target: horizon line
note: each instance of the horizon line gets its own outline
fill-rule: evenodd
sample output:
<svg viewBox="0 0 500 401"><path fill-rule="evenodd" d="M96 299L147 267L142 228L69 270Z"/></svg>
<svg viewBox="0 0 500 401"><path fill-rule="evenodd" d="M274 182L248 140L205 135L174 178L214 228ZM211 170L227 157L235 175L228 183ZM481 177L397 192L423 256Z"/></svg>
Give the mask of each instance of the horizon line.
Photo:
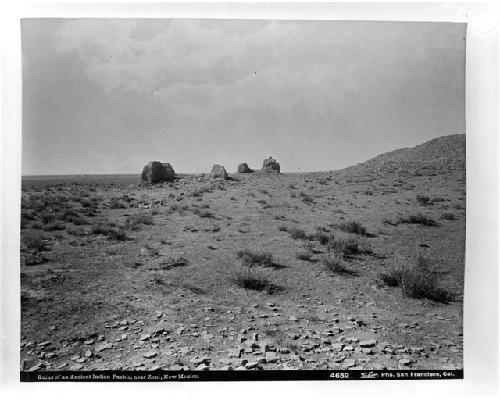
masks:
<svg viewBox="0 0 500 401"><path fill-rule="evenodd" d="M21 178L46 177L51 177L57 176L61 177L76 176L107 176L114 175L112 176L121 175L126 176L134 175L141 176L141 173L66 173L62 174L59 173L55 174L21 174ZM342 170L348 167L346 167L339 169L324 170L312 171L282 171L278 174L299 174L322 173L328 173ZM204 175L202 174L210 175L210 172L195 172L191 173L179 172L181 173L175 172L176 175ZM232 172L228 172L228 174L241 174L248 175L262 171L259 168L252 173L239 173L236 171Z"/></svg>

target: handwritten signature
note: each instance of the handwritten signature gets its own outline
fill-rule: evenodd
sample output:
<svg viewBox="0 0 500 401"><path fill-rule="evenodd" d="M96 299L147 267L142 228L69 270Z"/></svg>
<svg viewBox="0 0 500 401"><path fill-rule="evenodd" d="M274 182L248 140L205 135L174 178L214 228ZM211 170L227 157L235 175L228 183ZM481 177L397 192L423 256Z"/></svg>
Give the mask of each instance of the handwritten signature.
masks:
<svg viewBox="0 0 500 401"><path fill-rule="evenodd" d="M380 375L379 374L371 371L369 372L361 372L361 378L364 379L369 379L376 378Z"/></svg>

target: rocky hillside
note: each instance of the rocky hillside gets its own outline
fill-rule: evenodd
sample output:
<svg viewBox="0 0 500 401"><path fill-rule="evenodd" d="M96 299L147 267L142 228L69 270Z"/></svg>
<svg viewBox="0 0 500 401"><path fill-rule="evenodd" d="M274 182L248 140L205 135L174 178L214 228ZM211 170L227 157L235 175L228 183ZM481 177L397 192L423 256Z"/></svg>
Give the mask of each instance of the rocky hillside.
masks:
<svg viewBox="0 0 500 401"><path fill-rule="evenodd" d="M404 148L382 154L357 165L348 168L344 171L355 174L374 174L376 175L392 173L398 175L428 175L432 176L441 173L453 171L465 171L466 138L464 134L459 134L440 137L411 148Z"/></svg>

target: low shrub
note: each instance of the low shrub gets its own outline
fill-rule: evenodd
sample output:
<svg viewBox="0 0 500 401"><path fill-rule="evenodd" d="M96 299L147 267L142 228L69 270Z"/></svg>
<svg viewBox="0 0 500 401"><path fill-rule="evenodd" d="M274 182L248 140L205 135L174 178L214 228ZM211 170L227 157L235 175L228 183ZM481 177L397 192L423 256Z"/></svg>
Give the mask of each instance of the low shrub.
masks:
<svg viewBox="0 0 500 401"><path fill-rule="evenodd" d="M371 254L372 252L371 247L369 243L366 239L361 239L353 234L348 236L331 236L327 246L328 251L337 254L347 257L354 255L367 254Z"/></svg>
<svg viewBox="0 0 500 401"><path fill-rule="evenodd" d="M392 268L386 272L380 274L379 278L389 286L400 287L403 295L407 297L419 299L426 298L437 302L446 303L453 300L453 294L439 285L439 280L437 271L431 268L431 265L428 259L420 255L411 260L409 265L401 259L396 259Z"/></svg>
<svg viewBox="0 0 500 401"><path fill-rule="evenodd" d="M304 239L306 238L306 234L304 230L294 227L290 227L286 230L293 240L294 239Z"/></svg>
<svg viewBox="0 0 500 401"><path fill-rule="evenodd" d="M303 250L296 253L296 255L297 259L305 261L311 261L312 255L309 251L305 250Z"/></svg>
<svg viewBox="0 0 500 401"><path fill-rule="evenodd" d="M365 236L367 236L367 231L366 227L362 224L356 221L352 220L341 224L339 226L340 229L346 232L360 235Z"/></svg>
<svg viewBox="0 0 500 401"><path fill-rule="evenodd" d="M35 212L32 210L26 210L21 212L21 221L24 222L35 220L36 216Z"/></svg>
<svg viewBox="0 0 500 401"><path fill-rule="evenodd" d="M52 213L41 213L39 216L39 217L44 224L50 223L55 221L56 217L56 215Z"/></svg>
<svg viewBox="0 0 500 401"><path fill-rule="evenodd" d="M334 252L330 252L330 253L326 255L321 258L321 262L327 271L333 273L340 274L344 274L353 273L348 269L347 269L344 263L343 259L342 254L338 254Z"/></svg>
<svg viewBox="0 0 500 401"><path fill-rule="evenodd" d="M66 229L66 225L65 224L61 222L55 221L56 222L51 222L44 225L43 228L46 231L61 231Z"/></svg>
<svg viewBox="0 0 500 401"><path fill-rule="evenodd" d="M436 227L440 225L434 220L427 217L420 213L417 214L399 218L398 223L409 224L418 224L426 226Z"/></svg>
<svg viewBox="0 0 500 401"><path fill-rule="evenodd" d="M208 292L204 289L190 283L184 283L180 286L183 288L190 291L195 294L198 295L206 295L207 293Z"/></svg>
<svg viewBox="0 0 500 401"><path fill-rule="evenodd" d="M177 204L175 204L171 205L167 210L167 214L171 214L172 213L177 212L181 215L184 215L187 210L189 209L188 205L175 203Z"/></svg>
<svg viewBox="0 0 500 401"><path fill-rule="evenodd" d="M272 254L268 252L264 252L254 251L247 249L243 250L239 250L237 254L238 258L242 260L243 264L247 266L258 266L256 265L265 266L273 266L273 259Z"/></svg>
<svg viewBox="0 0 500 401"><path fill-rule="evenodd" d="M125 226L130 229L137 229L141 224L148 225L152 225L153 223L153 216L149 214L142 213L138 213L133 215L127 216L127 217L125 221Z"/></svg>
<svg viewBox="0 0 500 401"><path fill-rule="evenodd" d="M100 222L91 226L91 232L94 234L101 234L105 235L108 239L117 240L126 240L127 236L125 232L121 229L116 227L113 223L107 222Z"/></svg>
<svg viewBox="0 0 500 401"><path fill-rule="evenodd" d="M272 294L280 290L282 288L274 284L263 273L256 270L250 267L235 269L232 271L232 275L231 280L239 287L246 289L262 292L267 292L268 294Z"/></svg>
<svg viewBox="0 0 500 401"><path fill-rule="evenodd" d="M43 225L39 222L37 221L33 221L35 222L31 223L30 228L35 229L39 229L37 230L43 229Z"/></svg>
<svg viewBox="0 0 500 401"><path fill-rule="evenodd" d="M109 239L121 241L128 239L126 234L123 230L116 228L112 228L111 231L110 229L106 235L106 237Z"/></svg>
<svg viewBox="0 0 500 401"><path fill-rule="evenodd" d="M145 250L148 255L153 256L158 256L160 252L157 248L149 244L145 244L143 249ZM142 248L141 250L141 254L143 252Z"/></svg>
<svg viewBox="0 0 500 401"><path fill-rule="evenodd" d="M192 208L192 212L199 217L204 218L214 218L215 216L213 213L207 210L202 210L196 207L194 208Z"/></svg>
<svg viewBox="0 0 500 401"><path fill-rule="evenodd" d="M177 267L185 266L189 264L188 260L182 256L177 256L179 257L167 257L163 259L160 263L160 268L163 270L169 270L174 268Z"/></svg>
<svg viewBox="0 0 500 401"><path fill-rule="evenodd" d="M116 198L112 198L109 203L109 208L112 209L126 209L127 207L121 200Z"/></svg>
<svg viewBox="0 0 500 401"><path fill-rule="evenodd" d="M75 224L76 225L83 225L88 224L88 221L77 212L73 210L65 210L65 211L60 214L59 214L58 218L63 221Z"/></svg>
<svg viewBox="0 0 500 401"><path fill-rule="evenodd" d="M448 220L455 220L456 218L456 217L453 213L447 212L446 212L441 215L441 219Z"/></svg>
<svg viewBox="0 0 500 401"><path fill-rule="evenodd" d="M431 204L432 203L430 198L429 196L421 195L417 195L416 198L417 202L422 206L426 206Z"/></svg>
<svg viewBox="0 0 500 401"><path fill-rule="evenodd" d="M83 227L68 227L66 231L71 235L78 236L84 236L87 234Z"/></svg>
<svg viewBox="0 0 500 401"><path fill-rule="evenodd" d="M321 230L318 230L308 238L312 239L310 240L315 240L319 242L322 245L326 245L331 241L334 239L334 235Z"/></svg>
<svg viewBox="0 0 500 401"><path fill-rule="evenodd" d="M47 249L47 246L46 241L43 237L38 234L34 233L26 233L26 234L22 236L22 243L28 250L43 251Z"/></svg>
<svg viewBox="0 0 500 401"><path fill-rule="evenodd" d="M87 198L83 198L79 200L80 205L84 208L89 208L93 206L92 202Z"/></svg>

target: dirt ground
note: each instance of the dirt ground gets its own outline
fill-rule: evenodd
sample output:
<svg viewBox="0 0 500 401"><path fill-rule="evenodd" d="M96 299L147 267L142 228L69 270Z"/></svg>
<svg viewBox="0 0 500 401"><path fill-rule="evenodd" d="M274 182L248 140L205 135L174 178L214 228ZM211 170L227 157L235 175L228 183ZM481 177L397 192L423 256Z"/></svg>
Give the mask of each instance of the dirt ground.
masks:
<svg viewBox="0 0 500 401"><path fill-rule="evenodd" d="M332 369L444 369L463 368L462 315L465 237L465 170L437 164L435 169L386 170L370 163L340 171L301 174L273 173L231 174L231 180L210 179L209 175L182 175L175 182L152 186L138 185L139 176L50 178L23 180L21 288L22 312L21 370L92 370L115 369L131 370ZM409 265L422 258L451 298L446 301L404 295L401 285L391 286L380 277L396 266ZM330 251L316 232L335 238L354 238L359 250L342 256L339 271L326 268L325 259ZM256 255L269 255L273 261L248 263L237 253L245 250ZM408 224L407 216L426 216L424 223ZM349 233L349 221L367 229ZM261 285L245 286L244 278Z"/></svg>

